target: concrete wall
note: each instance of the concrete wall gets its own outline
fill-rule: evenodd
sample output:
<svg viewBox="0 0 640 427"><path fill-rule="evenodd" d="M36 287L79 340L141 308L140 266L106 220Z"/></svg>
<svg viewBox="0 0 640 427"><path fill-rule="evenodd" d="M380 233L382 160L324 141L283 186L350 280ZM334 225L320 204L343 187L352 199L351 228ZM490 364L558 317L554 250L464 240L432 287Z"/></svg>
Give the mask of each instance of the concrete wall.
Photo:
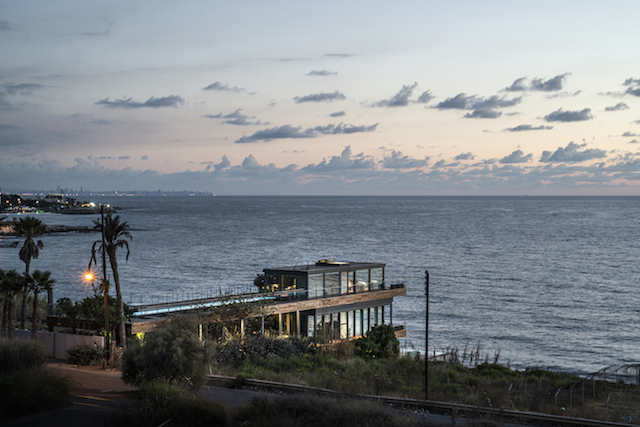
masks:
<svg viewBox="0 0 640 427"><path fill-rule="evenodd" d="M104 349L105 343L105 337L99 336L92 336L71 334L45 331L38 331L38 341L45 346L48 354L56 359L67 359L67 350L72 347L79 345L95 346L100 349ZM14 330L14 338L21 339L31 339L32 335L31 331L27 330Z"/></svg>

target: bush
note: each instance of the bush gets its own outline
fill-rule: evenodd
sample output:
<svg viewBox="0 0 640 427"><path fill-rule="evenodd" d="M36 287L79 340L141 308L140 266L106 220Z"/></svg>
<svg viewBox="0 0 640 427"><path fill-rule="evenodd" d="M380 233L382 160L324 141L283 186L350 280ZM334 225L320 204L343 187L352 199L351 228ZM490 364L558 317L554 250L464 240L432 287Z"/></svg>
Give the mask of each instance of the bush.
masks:
<svg viewBox="0 0 640 427"><path fill-rule="evenodd" d="M280 399L254 398L249 405L237 409L234 414L234 419L239 426L244 424L267 427L294 426L317 427L326 426L363 426L372 427L403 426L412 424L407 417L376 403L367 401L338 400L308 395L278 398Z"/></svg>
<svg viewBox="0 0 640 427"><path fill-rule="evenodd" d="M373 327L370 331L366 333L365 337L356 340L355 347L355 354L360 357L367 359L396 357L399 353L399 342L395 335L394 328L390 325L379 325Z"/></svg>
<svg viewBox="0 0 640 427"><path fill-rule="evenodd" d="M30 340L0 340L0 374L11 372L20 369L38 367L43 365L46 359L44 347L38 343Z"/></svg>
<svg viewBox="0 0 640 427"><path fill-rule="evenodd" d="M2 390L2 399L0 399L0 420L4 420L10 417L32 414L36 412L54 409L63 406L68 401L69 387L68 379L47 370L42 366L37 367L22 368L0 375L0 390Z"/></svg>
<svg viewBox="0 0 640 427"><path fill-rule="evenodd" d="M68 359L68 363L84 366L88 365L94 362L103 358L103 354L101 350L96 347L87 345L78 345L73 347L72 347L67 350Z"/></svg>
<svg viewBox="0 0 640 427"><path fill-rule="evenodd" d="M171 420L168 425L176 427L212 427L228 425L228 417L224 407L220 404L203 399L190 397L186 397L184 391L178 392L179 388L165 384L157 383L150 388L160 392L160 395L149 394L143 399L125 412L115 416L110 425L121 427L155 427Z"/></svg>
<svg viewBox="0 0 640 427"><path fill-rule="evenodd" d="M235 366L245 360L256 362L260 362L266 358L275 357L281 357L285 358L292 355L300 356L311 354L316 350L311 339L298 337L284 338L274 338L261 335L252 335L246 337L244 340L232 339L223 344L216 345L214 352L214 358L219 364Z"/></svg>
<svg viewBox="0 0 640 427"><path fill-rule="evenodd" d="M195 323L185 317L175 317L166 328L145 334L144 341L134 339L129 341L127 350L123 353L122 368L122 377L125 382L138 386L142 384L156 380L172 384L176 384L198 388L205 384L209 360L208 351L204 344L200 342L196 333Z"/></svg>

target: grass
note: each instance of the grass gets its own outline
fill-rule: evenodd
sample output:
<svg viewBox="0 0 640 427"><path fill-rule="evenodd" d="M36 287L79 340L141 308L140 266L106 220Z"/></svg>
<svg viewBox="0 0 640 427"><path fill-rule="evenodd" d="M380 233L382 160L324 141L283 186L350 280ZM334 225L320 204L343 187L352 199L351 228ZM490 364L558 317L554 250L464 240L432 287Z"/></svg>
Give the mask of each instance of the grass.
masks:
<svg viewBox="0 0 640 427"><path fill-rule="evenodd" d="M0 399L0 421L10 418L58 408L67 404L69 395L68 379L49 371L44 367L45 357L45 351L42 346L31 341L13 340L0 340L0 390L2 390L2 399Z"/></svg>
<svg viewBox="0 0 640 427"><path fill-rule="evenodd" d="M114 415L109 425L116 427L154 427L165 424L174 427L212 427L229 425L229 417L224 407L220 404L203 399L195 397L182 387L170 385L165 382L156 381L142 385L138 393L140 399Z"/></svg>
<svg viewBox="0 0 640 427"><path fill-rule="evenodd" d="M514 370L497 363L498 355L491 359L478 357L478 352L464 350L467 366L463 364L459 353L429 363L429 400L454 402L479 406L519 410L598 419L627 423L629 415L634 420L640 420L640 387L599 381L595 383L595 398L593 392L593 383L571 374L534 368L522 370ZM294 383L338 390L348 394L372 394L424 399L424 360L407 357L367 360L345 355L351 353L342 346L334 352L331 348L292 354L269 354L218 362L214 369L216 373L244 378L253 378Z"/></svg>

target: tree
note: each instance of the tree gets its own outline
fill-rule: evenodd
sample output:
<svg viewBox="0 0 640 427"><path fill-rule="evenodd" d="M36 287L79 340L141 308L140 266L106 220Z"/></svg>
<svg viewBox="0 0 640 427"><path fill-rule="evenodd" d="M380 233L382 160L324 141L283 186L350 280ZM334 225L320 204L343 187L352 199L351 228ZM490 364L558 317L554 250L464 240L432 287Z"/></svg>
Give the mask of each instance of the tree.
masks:
<svg viewBox="0 0 640 427"><path fill-rule="evenodd" d="M204 385L209 358L207 348L198 338L195 321L184 316L179 316L172 319L168 326L145 334L143 341L135 338L123 355L122 377L125 382L137 385L156 380L168 383L197 388Z"/></svg>
<svg viewBox="0 0 640 427"><path fill-rule="evenodd" d="M44 246L41 240L34 240L34 237L42 234L46 231L46 226L43 222L36 218L31 216L25 216L14 223L14 228L16 236L21 237L25 237L25 241L23 246L19 252L19 257L26 264L25 274L28 278L31 260L39 258L40 250ZM22 294L22 299L20 325L21 330L25 328L25 320L26 304L29 288L25 282Z"/></svg>
<svg viewBox="0 0 640 427"><path fill-rule="evenodd" d="M50 290L56 281L50 277L52 273L49 271L35 270L31 276L32 279L31 286L34 296L33 302L32 321L32 338L37 340L38 322L38 296L41 291Z"/></svg>
<svg viewBox="0 0 640 427"><path fill-rule="evenodd" d="M0 279L0 288L4 297L3 318L3 322L2 326L3 330L3 335L10 339L13 338L13 328L14 309L13 307L15 296L27 283L26 277L20 274L15 269L7 272L2 272Z"/></svg>
<svg viewBox="0 0 640 427"><path fill-rule="evenodd" d="M86 297L79 301L74 302L67 297L58 299L55 306L54 311L57 316L66 318L64 325L72 328L72 333L76 333L76 328L94 329L105 329L104 316L104 305L103 296L98 294L96 290L96 294ZM111 332L116 324L115 320L117 312L117 306L116 299L109 295L108 298L108 313ZM124 308L125 317L129 317L133 314L134 310L125 303Z"/></svg>
<svg viewBox="0 0 640 427"><path fill-rule="evenodd" d="M118 342L121 347L126 348L125 318L124 313L124 307L118 270L117 256L116 255L117 249L122 248L126 249L126 261L128 261L130 252L128 243L126 239L132 239L130 232L130 227L126 221L121 222L118 215L107 214L104 218L104 229L102 221L94 220L95 228L104 233L104 244L102 240L94 241L89 268L93 263L97 263L96 255L101 251L104 250L109 259L110 264L116 289L118 334Z"/></svg>
<svg viewBox="0 0 640 427"><path fill-rule="evenodd" d="M355 353L360 357L367 359L396 357L399 353L399 342L395 335L393 326L389 325L379 325L373 327L366 335L355 342Z"/></svg>

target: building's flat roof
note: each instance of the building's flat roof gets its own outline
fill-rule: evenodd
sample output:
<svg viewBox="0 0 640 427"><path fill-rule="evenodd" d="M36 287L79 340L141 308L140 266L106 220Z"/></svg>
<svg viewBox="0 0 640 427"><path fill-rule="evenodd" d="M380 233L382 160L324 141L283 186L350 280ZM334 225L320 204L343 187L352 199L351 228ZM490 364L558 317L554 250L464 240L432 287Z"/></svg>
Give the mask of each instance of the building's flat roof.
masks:
<svg viewBox="0 0 640 427"><path fill-rule="evenodd" d="M347 271L375 268L381 268L386 267L384 263L349 262L348 262L330 262L326 263L313 263L301 265L282 267L263 269L264 272L290 273L294 273L317 274L326 272Z"/></svg>

